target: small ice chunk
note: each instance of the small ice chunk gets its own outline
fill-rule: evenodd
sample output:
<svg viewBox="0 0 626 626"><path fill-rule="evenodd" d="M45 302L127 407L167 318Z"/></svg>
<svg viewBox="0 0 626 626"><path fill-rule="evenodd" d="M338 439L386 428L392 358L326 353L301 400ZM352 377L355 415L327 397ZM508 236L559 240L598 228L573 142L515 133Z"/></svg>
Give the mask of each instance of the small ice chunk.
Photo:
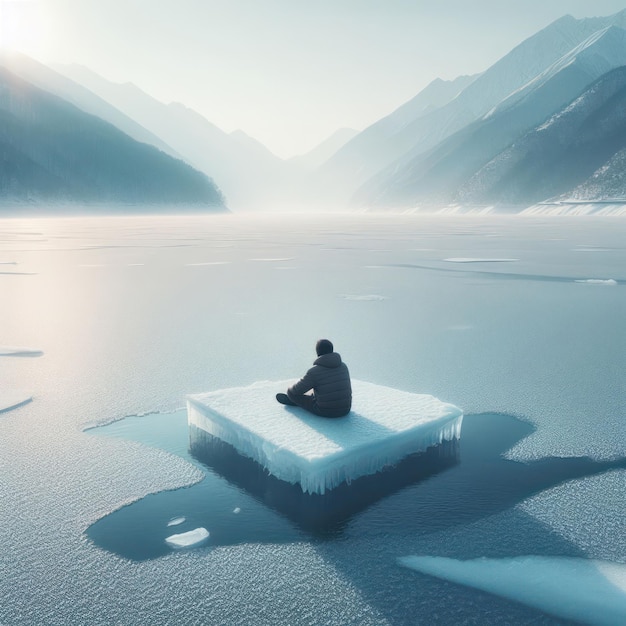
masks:
<svg viewBox="0 0 626 626"><path fill-rule="evenodd" d="M0 346L0 356L39 356L43 355L43 351L37 349L25 347L4 346Z"/></svg>
<svg viewBox="0 0 626 626"><path fill-rule="evenodd" d="M185 522L186 518L181 516L182 517L176 517L171 519L167 524L168 527L175 526L179 525Z"/></svg>
<svg viewBox="0 0 626 626"><path fill-rule="evenodd" d="M174 548L186 548L198 546L207 540L210 534L206 528L200 527L193 530L183 533L171 535L165 539L167 544Z"/></svg>
<svg viewBox="0 0 626 626"><path fill-rule="evenodd" d="M479 258L462 257L458 258L447 258L443 260L447 262L458 263L491 263L514 262L520 259L510 258Z"/></svg>
<svg viewBox="0 0 626 626"><path fill-rule="evenodd" d="M482 558L465 561L442 557L422 556L408 556L397 559L400 565L426 574L481 590L534 607L566 620L607 626L626 623L626 564L570 557L525 556L497 559Z"/></svg>
<svg viewBox="0 0 626 626"><path fill-rule="evenodd" d="M387 297L382 295L372 294L359 295L357 294L341 294L340 298L341 297L347 300L354 301L382 301L387 299Z"/></svg>
<svg viewBox="0 0 626 626"><path fill-rule="evenodd" d="M13 391L0 391L0 413L9 411L28 403L32 400L32 396L23 392Z"/></svg>
<svg viewBox="0 0 626 626"><path fill-rule="evenodd" d="M613 279L578 279L574 281L577 283L581 283L599 285L612 286L617 285L617 281Z"/></svg>
<svg viewBox="0 0 626 626"><path fill-rule="evenodd" d="M283 257L281 258L254 258L250 259L250 261L259 262L285 262L294 260L294 258L292 257Z"/></svg>
<svg viewBox="0 0 626 626"><path fill-rule="evenodd" d="M234 514L239 514L241 512L241 508L240 507L236 507L233 511Z"/></svg>

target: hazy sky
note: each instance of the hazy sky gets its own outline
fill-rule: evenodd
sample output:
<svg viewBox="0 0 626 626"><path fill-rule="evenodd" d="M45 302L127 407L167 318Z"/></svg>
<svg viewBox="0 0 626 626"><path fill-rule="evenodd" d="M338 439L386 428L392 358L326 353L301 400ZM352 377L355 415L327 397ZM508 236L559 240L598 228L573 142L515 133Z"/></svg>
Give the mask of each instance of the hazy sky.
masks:
<svg viewBox="0 0 626 626"><path fill-rule="evenodd" d="M0 0L2 41L48 63L79 63L116 82L132 82L163 102L179 101L193 108L226 131L242 128L282 157L307 151L341 126L362 129L406 101L436 77L448 79L482 71L530 35L566 13L581 17L611 14L626 8L626 0L527 0L521 3L510 0L11 0Z"/></svg>

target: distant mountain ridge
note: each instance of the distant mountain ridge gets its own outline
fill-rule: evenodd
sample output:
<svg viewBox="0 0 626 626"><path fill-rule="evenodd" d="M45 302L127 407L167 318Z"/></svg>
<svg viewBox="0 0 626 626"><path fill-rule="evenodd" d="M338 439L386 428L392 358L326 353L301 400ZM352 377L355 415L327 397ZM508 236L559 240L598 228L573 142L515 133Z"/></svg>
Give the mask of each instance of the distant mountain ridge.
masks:
<svg viewBox="0 0 626 626"><path fill-rule="evenodd" d="M517 204L527 204L558 197L578 200L608 197L626 197L626 173L622 167L626 150L626 67L622 66L603 75L577 98L542 124L529 131L477 172L458 192L458 202L491 202Z"/></svg>
<svg viewBox="0 0 626 626"><path fill-rule="evenodd" d="M136 141L112 125L79 109L72 104L29 83L0 66L0 199L14 201L57 201L111 203L194 205L213 211L226 211L221 193L207 176L151 146Z"/></svg>
<svg viewBox="0 0 626 626"><path fill-rule="evenodd" d="M476 78L472 76L464 76L451 81L435 80L413 98L391 113L362 131L338 150L332 157L322 164L314 176L312 186L330 198L332 202L347 202L357 186L395 160L413 146L413 133L406 128L417 120L425 119L451 101L468 85Z"/></svg>
<svg viewBox="0 0 626 626"><path fill-rule="evenodd" d="M607 71L626 64L626 30L612 26L594 34L541 75L541 79L532 81L533 89L525 88L513 102L495 108L485 117L467 126L428 151L386 170L359 191L355 200L379 205L400 206L415 202L446 203L460 199L460 190L473 175L519 138L522 134L545 121L552 114L568 104L588 86Z"/></svg>
<svg viewBox="0 0 626 626"><path fill-rule="evenodd" d="M55 95L72 104L85 112L98 117L118 128L137 141L150 144L176 158L182 158L179 154L159 138L88 89L48 67L23 54L13 51L5 51L0 54L0 64L13 74L43 90Z"/></svg>
<svg viewBox="0 0 626 626"><path fill-rule="evenodd" d="M351 128L341 128L336 131L330 136L311 150L306 153L291 157L290 162L295 163L310 171L314 170L319 167L345 145L349 141L360 132Z"/></svg>
<svg viewBox="0 0 626 626"><path fill-rule="evenodd" d="M250 137L244 138L245 133L226 133L191 108L176 102L165 104L157 100L132 83L119 84L108 81L85 67L73 66L55 66L58 71L86 87L149 131L172 148L194 167L210 175L217 183L225 195L230 207L236 209L247 208L264 200L268 202L296 172L294 168L272 153L263 145Z"/></svg>
<svg viewBox="0 0 626 626"><path fill-rule="evenodd" d="M523 43L471 83L458 97L444 108L457 108L468 92L484 87L485 77L498 75L497 67L506 67L508 72L517 74L517 83L523 83L493 104L488 111L484 110L489 97L483 98L482 115L426 150L423 142L368 180L353 196L354 207L404 208L461 202L535 202L540 189L551 186L533 184L524 194L512 178L503 177L488 191L487 180L494 180L496 170L503 173L508 148L529 132L563 109L603 75L626 63L626 10L613 16L580 20L567 16L558 20ZM514 57L516 61L532 59L532 64L517 67L509 61ZM565 46L571 46L555 59L555 53ZM534 52L529 42L542 44ZM505 191L505 180L510 180L511 190ZM574 176L571 183L583 183ZM508 88L514 80L509 76ZM443 108L435 113L441 117ZM495 168L495 160L501 165Z"/></svg>

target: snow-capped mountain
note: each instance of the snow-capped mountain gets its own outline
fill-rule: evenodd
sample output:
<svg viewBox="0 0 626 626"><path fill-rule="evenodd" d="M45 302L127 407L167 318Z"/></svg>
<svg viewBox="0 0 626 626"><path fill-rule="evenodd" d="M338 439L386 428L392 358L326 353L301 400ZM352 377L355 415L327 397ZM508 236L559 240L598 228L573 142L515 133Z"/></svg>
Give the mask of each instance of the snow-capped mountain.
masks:
<svg viewBox="0 0 626 626"><path fill-rule="evenodd" d="M577 19L568 15L557 20L521 43L483 73L475 77L465 77L466 82L449 84L451 91L428 110L404 106L365 130L350 141L320 168L316 187L326 188L338 200L344 200L367 182L370 189L380 181L382 171L387 178L411 159L425 153L449 137L497 109L512 106L560 69L555 64L567 62L566 56L596 33L610 26L626 27L626 10L608 17ZM418 94L417 100L428 94ZM595 71L594 76L598 76L603 72ZM435 84L423 91L429 91Z"/></svg>
<svg viewBox="0 0 626 626"><path fill-rule="evenodd" d="M553 115L542 124L526 133L477 172L457 193L459 202L525 204L541 201L557 196L580 200L596 199L601 200L626 196L626 172L623 167L626 150L626 67L622 66L605 74L571 103Z"/></svg>
<svg viewBox="0 0 626 626"><path fill-rule="evenodd" d="M354 198L356 204L370 206L412 206L419 202L439 203L460 200L479 201L480 194L471 190L476 189L476 178L471 184L472 177L522 136L568 104L603 74L626 63L626 30L612 25L593 33L501 101L478 120L466 126L425 152L415 149L363 185Z"/></svg>

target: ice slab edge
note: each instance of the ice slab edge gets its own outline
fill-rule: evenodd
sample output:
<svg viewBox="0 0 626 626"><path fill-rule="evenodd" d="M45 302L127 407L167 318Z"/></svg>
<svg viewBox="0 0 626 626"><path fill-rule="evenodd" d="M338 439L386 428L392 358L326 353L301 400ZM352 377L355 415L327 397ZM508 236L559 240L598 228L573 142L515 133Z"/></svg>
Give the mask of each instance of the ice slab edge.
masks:
<svg viewBox="0 0 626 626"><path fill-rule="evenodd" d="M457 406L442 402L430 395L415 394L360 381L353 381L353 411L345 418L329 419L313 416L298 408L286 410L274 400L275 393L286 389L293 381L258 382L250 386L224 390L191 396L187 399L188 423L233 446L239 453L256 461L275 477L293 484L299 484L304 492L322 494L344 482L375 473L388 466L395 465L408 455L424 451L429 447L460 438L463 414Z"/></svg>

